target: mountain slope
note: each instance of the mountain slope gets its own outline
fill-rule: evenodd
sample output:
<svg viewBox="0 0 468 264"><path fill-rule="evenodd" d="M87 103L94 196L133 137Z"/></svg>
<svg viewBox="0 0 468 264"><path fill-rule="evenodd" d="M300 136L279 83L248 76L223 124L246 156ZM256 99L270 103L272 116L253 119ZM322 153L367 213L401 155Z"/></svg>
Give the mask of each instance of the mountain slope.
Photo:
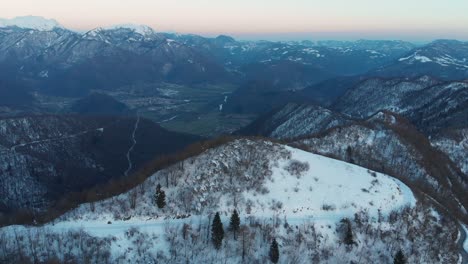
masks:
<svg viewBox="0 0 468 264"><path fill-rule="evenodd" d="M123 176L131 161L133 169L137 168L157 156L168 154L181 149L198 138L197 137L170 132L147 120L140 120L137 128L135 126L137 118L94 117L41 115L0 119L0 157L1 161L0 171L2 176L0 180L1 196L1 208L3 212L10 212L20 210L42 210L49 206L63 195L75 191L79 191ZM131 152L130 148L136 142Z"/></svg>
<svg viewBox="0 0 468 264"><path fill-rule="evenodd" d="M459 129L450 129L446 130L431 138L431 144L436 148L445 153L454 163L459 164L460 169L468 176L468 164L467 160L468 154L468 128L461 128Z"/></svg>
<svg viewBox="0 0 468 264"><path fill-rule="evenodd" d="M222 111L227 113L244 114L252 114L259 115L267 113L276 108L280 107L289 102L304 103L309 100L301 96L300 92L293 90L289 90L285 91L276 89L274 84L269 81L250 81L242 85L229 96L229 100L223 105Z"/></svg>
<svg viewBox="0 0 468 264"><path fill-rule="evenodd" d="M13 226L0 229L0 237L4 241L7 255L16 258L12 255L16 246L26 246L23 254L41 260L48 259L40 247L42 241L28 247L28 239L18 240L10 239L15 233L17 237L27 237L28 233L36 234L40 241L47 236L53 241L61 239L67 248L77 244L76 238L101 244L99 250L90 242L67 256L55 246L49 247L50 256L55 256L59 260L79 260L86 258L99 262L146 262L156 258L162 263L206 262L211 263L221 261L240 262L243 254L247 261L265 262L268 258L268 249L272 236L281 244L281 262L291 259L298 263L309 263L313 260L331 263L347 263L351 261L374 262L379 259L385 263L392 261L394 249L389 249L388 244L397 243L407 251L413 250L409 257L411 261L432 259L434 263L453 262L459 258L454 250L455 238L450 233L457 229L453 222L419 205L415 207L416 200L410 189L399 181L388 176L370 171L360 167L266 141L236 140L205 152L154 174L136 188L110 199L82 205L51 223L39 228L29 228ZM218 252L210 245L209 232L213 212L220 212L222 221L226 224L232 208L237 208L241 216L242 232L238 234L238 240L233 239L232 232L226 230L223 246ZM167 205L164 209L158 209L153 202L157 182L161 184L166 193ZM347 224L352 226L355 245L346 245L342 243ZM381 232L381 239L375 239L374 232ZM381 251L368 250L371 245ZM408 228L419 233L406 232Z"/></svg>
<svg viewBox="0 0 468 264"><path fill-rule="evenodd" d="M290 103L261 117L249 125L239 130L237 133L243 135L258 135L280 139L284 139L298 137L318 133L333 127L345 125L355 121L348 117L321 107L319 106L303 104L296 104Z"/></svg>
<svg viewBox="0 0 468 264"><path fill-rule="evenodd" d="M387 110L401 114L409 119L424 131L433 132L450 127L462 127L467 125L468 105L468 83L460 81L448 82L441 82L427 76L423 76L415 79L405 79L401 78L391 79L382 79L376 78L365 80L347 91L333 106L334 109L343 113L360 118L366 118L380 110Z"/></svg>
<svg viewBox="0 0 468 264"><path fill-rule="evenodd" d="M328 107L331 105L349 89L353 87L358 83L362 81L367 77L363 76L346 76L342 77L332 78L316 84L307 87L300 91L301 94L312 101L320 103L320 105Z"/></svg>

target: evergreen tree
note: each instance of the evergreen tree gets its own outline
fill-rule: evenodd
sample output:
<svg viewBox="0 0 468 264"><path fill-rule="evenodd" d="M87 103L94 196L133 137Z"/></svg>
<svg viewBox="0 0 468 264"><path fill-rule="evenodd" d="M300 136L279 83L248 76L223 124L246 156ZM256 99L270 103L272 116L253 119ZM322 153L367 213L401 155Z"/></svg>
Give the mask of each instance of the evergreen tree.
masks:
<svg viewBox="0 0 468 264"><path fill-rule="evenodd" d="M346 231L344 239L344 243L347 245L351 245L355 244L353 235L352 231L351 222L347 219L345 220L346 226Z"/></svg>
<svg viewBox="0 0 468 264"><path fill-rule="evenodd" d="M392 263L397 264L406 264L407 262L405 257L401 249L399 250L398 251L394 257L394 262Z"/></svg>
<svg viewBox="0 0 468 264"><path fill-rule="evenodd" d="M353 157L353 152L351 146L348 146L346 149L346 160L351 163L355 163L352 157Z"/></svg>
<svg viewBox="0 0 468 264"><path fill-rule="evenodd" d="M160 209L165 207L166 203L165 198L165 193L162 189L160 184L158 184L156 188L156 192L154 196L154 200L156 204Z"/></svg>
<svg viewBox="0 0 468 264"><path fill-rule="evenodd" d="M279 259L279 251L278 244L275 238L274 238L271 244L269 254L270 259L272 263L278 263Z"/></svg>
<svg viewBox="0 0 468 264"><path fill-rule="evenodd" d="M223 237L224 239L224 232L223 225L221 221L219 213L217 212L213 220L212 225L212 241L216 249L218 250L221 248Z"/></svg>
<svg viewBox="0 0 468 264"><path fill-rule="evenodd" d="M237 212L237 210L234 210L231 216L229 228L233 233L234 235L234 239L237 240L237 232L239 231L240 225L240 220L239 216Z"/></svg>
<svg viewBox="0 0 468 264"><path fill-rule="evenodd" d="M157 201L157 205L160 209L164 208L166 204L165 197L165 192L162 190L161 190L158 195Z"/></svg>

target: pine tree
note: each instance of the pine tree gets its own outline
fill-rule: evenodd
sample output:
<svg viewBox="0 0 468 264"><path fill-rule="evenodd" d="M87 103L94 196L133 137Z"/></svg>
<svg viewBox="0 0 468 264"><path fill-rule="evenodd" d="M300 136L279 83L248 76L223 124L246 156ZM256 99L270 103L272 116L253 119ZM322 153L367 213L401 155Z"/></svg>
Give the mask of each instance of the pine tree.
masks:
<svg viewBox="0 0 468 264"><path fill-rule="evenodd" d="M221 248L223 237L224 239L224 232L223 225L221 221L219 213L217 212L213 220L212 225L212 241L216 249L218 250Z"/></svg>
<svg viewBox="0 0 468 264"><path fill-rule="evenodd" d="M237 210L234 210L231 216L229 228L233 233L234 235L234 239L237 240L237 232L239 231L240 225L240 220L239 216L237 212Z"/></svg>
<svg viewBox="0 0 468 264"><path fill-rule="evenodd" d="M348 146L346 149L346 160L351 163L354 163L354 161L352 157L353 157L353 152L351 146Z"/></svg>
<svg viewBox="0 0 468 264"><path fill-rule="evenodd" d="M160 209L164 208L166 204L165 197L165 193L162 189L160 184L158 184L156 188L156 192L154 196L154 200L156 204Z"/></svg>
<svg viewBox="0 0 468 264"><path fill-rule="evenodd" d="M278 244L275 238L274 238L271 244L269 254L270 259L272 263L278 263L279 259L279 251Z"/></svg>
<svg viewBox="0 0 468 264"><path fill-rule="evenodd" d="M343 221L346 223L346 231L344 239L344 243L347 245L351 245L355 244L353 235L352 231L351 222L347 219Z"/></svg>
<svg viewBox="0 0 468 264"><path fill-rule="evenodd" d="M406 264L407 262L405 257L401 249L399 249L394 258L394 262L392 263L397 264Z"/></svg>
<svg viewBox="0 0 468 264"><path fill-rule="evenodd" d="M161 190L158 195L157 201L157 205L160 209L164 208L166 204L165 197L165 192L162 190Z"/></svg>

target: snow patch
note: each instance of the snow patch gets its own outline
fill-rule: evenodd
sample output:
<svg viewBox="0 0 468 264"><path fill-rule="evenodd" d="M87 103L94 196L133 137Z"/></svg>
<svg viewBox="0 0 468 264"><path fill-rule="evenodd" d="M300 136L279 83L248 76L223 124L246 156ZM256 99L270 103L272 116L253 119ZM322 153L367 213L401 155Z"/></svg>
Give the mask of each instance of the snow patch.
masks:
<svg viewBox="0 0 468 264"><path fill-rule="evenodd" d="M415 61L419 61L423 63L431 62L434 61L426 56L419 55L416 53L413 54L407 57L400 58L398 61L402 61L411 60L411 62Z"/></svg>
<svg viewBox="0 0 468 264"><path fill-rule="evenodd" d="M37 75L41 78L48 78L48 70L44 70L42 71Z"/></svg>
<svg viewBox="0 0 468 264"><path fill-rule="evenodd" d="M466 225L462 224L461 225L466 235L465 241L463 243L463 249L466 251L464 252L468 252L468 227Z"/></svg>

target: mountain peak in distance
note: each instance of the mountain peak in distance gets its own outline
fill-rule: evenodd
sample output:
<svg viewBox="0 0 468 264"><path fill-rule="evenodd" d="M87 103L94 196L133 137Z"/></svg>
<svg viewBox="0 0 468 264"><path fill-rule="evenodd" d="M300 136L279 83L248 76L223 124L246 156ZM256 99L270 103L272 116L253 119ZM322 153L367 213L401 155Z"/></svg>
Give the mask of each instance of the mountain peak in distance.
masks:
<svg viewBox="0 0 468 264"><path fill-rule="evenodd" d="M54 19L48 19L43 17L37 16L21 16L10 19L4 19L0 18L0 27L11 27L15 26L21 28L31 29L43 31L50 31L56 28L64 28Z"/></svg>

